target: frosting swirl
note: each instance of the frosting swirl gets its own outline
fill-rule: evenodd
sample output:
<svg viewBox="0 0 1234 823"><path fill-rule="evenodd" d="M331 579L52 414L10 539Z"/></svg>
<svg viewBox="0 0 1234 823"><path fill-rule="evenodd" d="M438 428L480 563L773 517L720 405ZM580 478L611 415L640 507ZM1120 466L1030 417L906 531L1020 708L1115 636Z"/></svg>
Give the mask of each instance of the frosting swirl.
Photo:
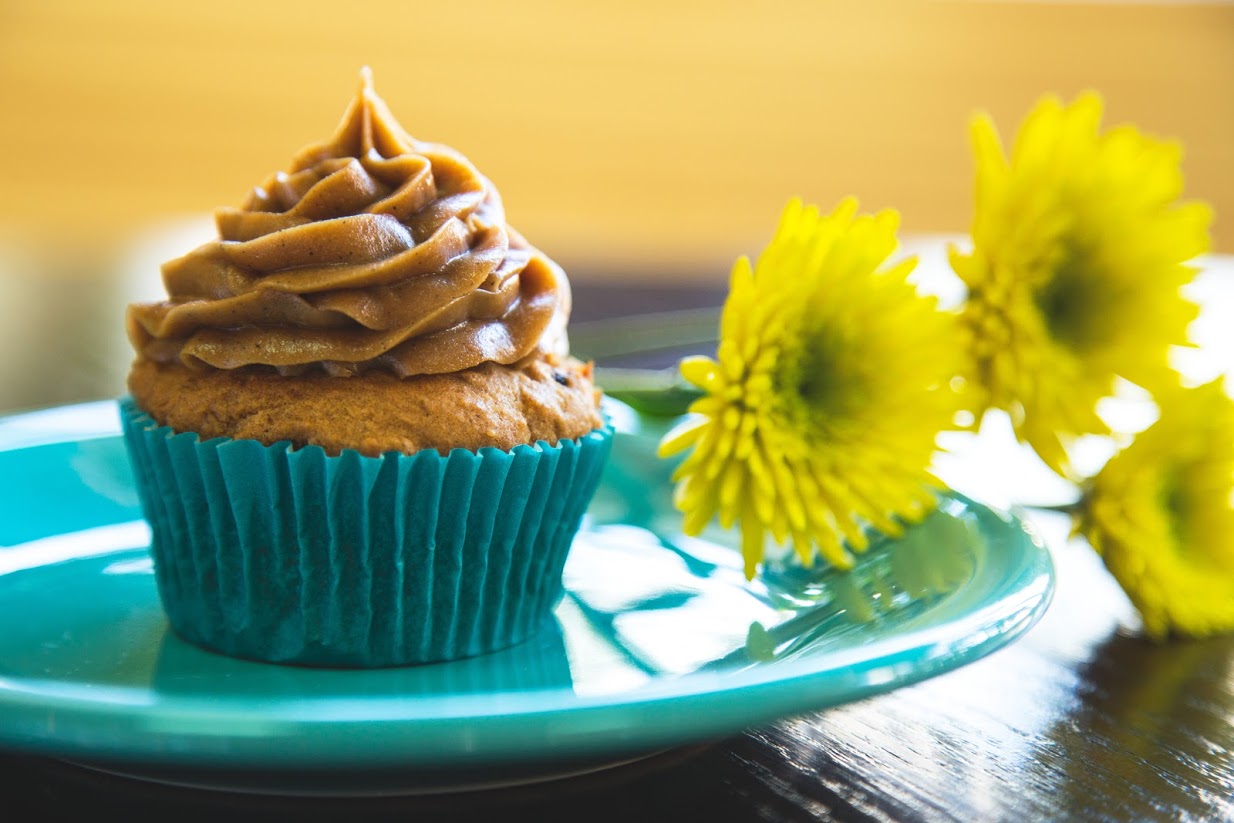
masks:
<svg viewBox="0 0 1234 823"><path fill-rule="evenodd" d="M252 193L242 208L222 208L214 215L220 237L161 267L169 300L129 306L127 333L140 358L198 368L272 367L284 375L316 368L341 376L381 368L401 377L462 371L488 361L509 365L539 350L565 353L570 294L564 272L507 225L498 191L466 158L448 147L414 140L401 128L373 89L369 70L363 70L361 86L332 139L299 152L287 172L278 172Z"/></svg>

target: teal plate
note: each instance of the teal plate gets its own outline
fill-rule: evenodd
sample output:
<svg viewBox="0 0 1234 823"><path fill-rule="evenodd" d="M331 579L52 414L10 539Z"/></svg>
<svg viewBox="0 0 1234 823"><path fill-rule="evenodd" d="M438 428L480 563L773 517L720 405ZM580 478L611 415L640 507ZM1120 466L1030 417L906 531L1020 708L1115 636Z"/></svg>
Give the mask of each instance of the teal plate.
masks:
<svg viewBox="0 0 1234 823"><path fill-rule="evenodd" d="M830 707L913 683L980 658L1018 637L1040 618L1053 592L1052 568L1042 544L1014 517L956 495L900 540L876 542L851 573L818 571L746 582L730 535L719 531L688 539L670 505L669 465L653 456L663 426L614 403L609 407L618 431L610 464L566 565L566 594L551 625L534 640L505 651L451 663L380 670L338 670L286 667L227 658L188 645L169 631L158 601L148 550L149 529L142 518L112 402L59 407L0 420L0 745L147 779L256 792L395 793L449 790L523 782L576 774L711 740L791 714Z"/></svg>

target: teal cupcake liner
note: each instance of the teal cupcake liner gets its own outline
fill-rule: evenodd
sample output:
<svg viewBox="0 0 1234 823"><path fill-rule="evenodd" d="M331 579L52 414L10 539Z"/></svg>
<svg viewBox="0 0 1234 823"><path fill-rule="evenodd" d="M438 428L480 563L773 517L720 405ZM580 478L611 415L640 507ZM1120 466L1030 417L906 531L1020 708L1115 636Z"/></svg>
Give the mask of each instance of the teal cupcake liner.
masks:
<svg viewBox="0 0 1234 823"><path fill-rule="evenodd" d="M367 457L349 449L334 457L318 447L222 438L207 440L160 425L128 398L120 400L122 425L144 511L152 530L152 553L160 599L173 630L187 641L232 656L285 664L373 668L459 659L497 650L526 640L546 625L563 593L562 571L572 540L597 486L613 439L608 426L573 440L502 449L454 450L444 457L435 451Z"/></svg>

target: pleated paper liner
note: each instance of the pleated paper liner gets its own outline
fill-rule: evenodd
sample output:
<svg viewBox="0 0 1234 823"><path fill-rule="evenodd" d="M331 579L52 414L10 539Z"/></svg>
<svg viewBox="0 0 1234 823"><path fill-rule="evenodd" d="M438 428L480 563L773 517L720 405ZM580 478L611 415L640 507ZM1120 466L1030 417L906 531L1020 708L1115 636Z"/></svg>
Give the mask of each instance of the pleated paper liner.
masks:
<svg viewBox="0 0 1234 823"><path fill-rule="evenodd" d="M503 449L455 450L443 457L435 451L367 457L351 450L330 457L320 447L217 438L209 441L159 425L127 397L120 401L123 428L143 506L152 529L152 551L160 598L173 629L187 641L232 656L289 664L371 668L458 659L498 650L526 640L544 627L562 594L562 570L571 543L597 485L612 442L612 428L599 429L573 441Z"/></svg>

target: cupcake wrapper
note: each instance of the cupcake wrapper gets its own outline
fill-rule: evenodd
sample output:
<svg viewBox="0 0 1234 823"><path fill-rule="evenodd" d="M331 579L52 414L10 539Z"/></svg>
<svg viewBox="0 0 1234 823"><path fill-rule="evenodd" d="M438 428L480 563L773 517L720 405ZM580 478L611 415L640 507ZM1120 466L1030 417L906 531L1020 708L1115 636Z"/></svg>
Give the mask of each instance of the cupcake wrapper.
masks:
<svg viewBox="0 0 1234 823"><path fill-rule="evenodd" d="M229 655L273 662L342 667L378 667L463 658L503 648L528 639L544 625L562 594L562 571L571 542L598 483L613 435L607 426L573 441L501 449L455 450L443 457L435 451L367 457L350 450L332 458L319 447L218 438L209 441L159 425L128 398L120 402L123 428L144 510L152 529L152 551L160 597L173 629L187 640Z"/></svg>

